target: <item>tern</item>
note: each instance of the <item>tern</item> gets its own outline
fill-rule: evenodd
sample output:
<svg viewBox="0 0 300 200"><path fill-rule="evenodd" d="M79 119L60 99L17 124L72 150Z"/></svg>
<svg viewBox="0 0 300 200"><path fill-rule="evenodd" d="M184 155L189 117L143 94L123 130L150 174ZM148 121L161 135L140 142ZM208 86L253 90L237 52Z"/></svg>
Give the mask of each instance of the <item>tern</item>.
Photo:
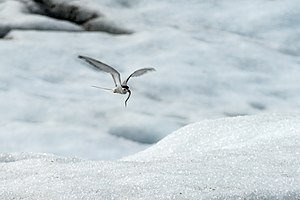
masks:
<svg viewBox="0 0 300 200"><path fill-rule="evenodd" d="M129 75L127 79L122 82L120 74L117 70L110 66L102 62L92 58L84 56L79 55L78 58L83 60L90 64L94 70L98 71L102 71L111 74L112 77L115 85L115 87L111 89L97 86L92 86L97 88L106 90L110 90L114 93L122 94L126 94L128 91L128 96L126 100L125 101L125 107L127 107L127 102L129 99L131 95L131 90L129 89L128 82L131 77L137 77L143 75L148 72L155 71L155 69L153 68L142 68L135 71L131 74Z"/></svg>

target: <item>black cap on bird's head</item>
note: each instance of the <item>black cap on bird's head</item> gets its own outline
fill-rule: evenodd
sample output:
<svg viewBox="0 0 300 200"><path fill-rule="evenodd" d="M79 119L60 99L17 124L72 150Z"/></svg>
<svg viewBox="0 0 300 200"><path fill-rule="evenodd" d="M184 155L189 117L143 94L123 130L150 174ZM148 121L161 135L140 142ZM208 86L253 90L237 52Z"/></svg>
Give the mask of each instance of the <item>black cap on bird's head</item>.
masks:
<svg viewBox="0 0 300 200"><path fill-rule="evenodd" d="M126 93L129 91L129 86L125 85L121 85L122 89L123 92Z"/></svg>

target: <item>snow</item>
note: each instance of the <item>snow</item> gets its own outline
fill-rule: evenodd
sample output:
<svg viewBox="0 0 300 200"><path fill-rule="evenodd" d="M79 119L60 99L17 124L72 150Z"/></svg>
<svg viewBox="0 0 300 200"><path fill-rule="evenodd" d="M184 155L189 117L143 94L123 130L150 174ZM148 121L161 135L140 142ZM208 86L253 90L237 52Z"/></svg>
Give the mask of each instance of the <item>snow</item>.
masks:
<svg viewBox="0 0 300 200"><path fill-rule="evenodd" d="M299 17L300 3L296 0L282 1L254 0L241 3L235 0L221 1L188 0L168 1L82 0L71 2L104 12L106 18L133 31L130 35L114 35L103 33L40 31L14 30L0 42L0 199L240 199L300 199L299 139L300 133L299 120L300 96ZM43 26L47 29L65 28L69 30L77 29L71 23L38 15L29 15L20 1L0 1L0 35L6 32L8 26L34 28ZM112 87L113 83L109 75L92 71L76 56L84 55L98 59L117 68L124 78L139 67L154 67L157 71L137 78L132 78L129 83L132 93L127 109L123 106L126 97L95 89L92 85Z"/></svg>
<svg viewBox="0 0 300 200"><path fill-rule="evenodd" d="M271 1L257 0L240 4L235 1L218 2L202 1L177 1L171 3L167 1L102 1L85 0L81 2L86 7L105 11L107 18L135 31L135 34L118 36L102 33L85 33L26 31L12 31L5 40L0 40L0 92L1 96L0 105L0 152L35 152L52 153L62 156L77 156L89 159L117 159L139 151L160 140L171 132L187 124L205 119L282 111L294 111L300 108L299 60L298 51L299 27L297 11L299 7L298 1ZM79 55L91 56L115 67L122 73L123 78L139 67L154 67L158 71L138 78L132 78L129 83L133 93L128 103L128 107L124 108L125 96L111 94L91 87L93 85L112 87L113 83L109 75L92 71L76 57ZM20 5L17 1L10 1L2 10L1 15L13 21L23 23L24 14L18 12ZM52 24L44 21L45 26Z"/></svg>
<svg viewBox="0 0 300 200"><path fill-rule="evenodd" d="M267 114L263 115L257 115L245 117L224 118L213 120L206 120L188 125L169 135L163 140L159 142L155 145L142 152L125 159L128 160L149 161L158 160L163 161L168 159L175 160L191 160L196 159L197 155L210 154L209 152L231 154L231 153L236 154L240 151L247 154L253 151L260 154L271 151L278 154L278 151L290 151L289 154L293 155L295 152L295 157L299 152L295 149L291 149L290 146L299 146L298 140L300 136L299 133L300 126L298 114L291 114L287 115L283 114ZM224 156L227 160L230 156ZM281 154L285 152L280 152Z"/></svg>
<svg viewBox="0 0 300 200"><path fill-rule="evenodd" d="M13 153L1 153L0 158L1 169L0 174L0 196L4 199L151 199L300 199L300 162L299 158L300 152L300 114L276 114L269 114L207 120L188 125L174 132L144 152L116 161L90 161L73 158L65 158L47 154Z"/></svg>

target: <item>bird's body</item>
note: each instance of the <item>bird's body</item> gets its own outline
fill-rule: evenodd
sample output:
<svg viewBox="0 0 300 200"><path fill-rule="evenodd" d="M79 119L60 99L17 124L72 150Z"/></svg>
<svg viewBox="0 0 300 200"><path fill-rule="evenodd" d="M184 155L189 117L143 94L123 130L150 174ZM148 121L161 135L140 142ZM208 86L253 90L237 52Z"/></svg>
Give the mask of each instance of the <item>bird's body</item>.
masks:
<svg viewBox="0 0 300 200"><path fill-rule="evenodd" d="M130 88L126 89L128 88L124 88L120 85L118 85L118 86L112 89L113 93L126 94L128 89Z"/></svg>
<svg viewBox="0 0 300 200"><path fill-rule="evenodd" d="M125 101L125 106L127 106L127 102L131 95L131 92L128 85L127 85L130 78L133 77L137 77L142 75L146 73L151 71L155 71L155 69L153 68L145 68L139 69L135 71L130 75L128 77L125 81L121 82L121 78L120 74L117 70L110 66L95 59L84 56L79 56L77 57L84 60L92 66L94 70L108 72L106 73L110 73L113 79L115 86L113 89L105 88L97 86L92 86L94 87L107 90L112 90L113 93L123 94L130 93Z"/></svg>

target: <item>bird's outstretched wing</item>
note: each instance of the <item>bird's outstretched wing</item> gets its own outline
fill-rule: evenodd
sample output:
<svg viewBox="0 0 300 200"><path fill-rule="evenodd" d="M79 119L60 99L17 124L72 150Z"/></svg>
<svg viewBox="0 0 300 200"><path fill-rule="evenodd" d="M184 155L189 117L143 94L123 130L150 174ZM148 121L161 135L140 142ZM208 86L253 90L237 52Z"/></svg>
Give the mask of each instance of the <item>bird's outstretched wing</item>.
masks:
<svg viewBox="0 0 300 200"><path fill-rule="evenodd" d="M110 66L106 64L92 58L91 58L84 56L79 55L78 58L85 60L88 63L93 67L92 69L99 71L103 71L111 74L116 87L119 85L121 85L121 81L120 74L117 70Z"/></svg>
<svg viewBox="0 0 300 200"><path fill-rule="evenodd" d="M153 68L141 68L143 69L139 69L135 71L130 75L129 76L122 84L123 85L127 85L128 82L131 77L137 77L142 75L146 73L151 71L155 71L155 69Z"/></svg>

